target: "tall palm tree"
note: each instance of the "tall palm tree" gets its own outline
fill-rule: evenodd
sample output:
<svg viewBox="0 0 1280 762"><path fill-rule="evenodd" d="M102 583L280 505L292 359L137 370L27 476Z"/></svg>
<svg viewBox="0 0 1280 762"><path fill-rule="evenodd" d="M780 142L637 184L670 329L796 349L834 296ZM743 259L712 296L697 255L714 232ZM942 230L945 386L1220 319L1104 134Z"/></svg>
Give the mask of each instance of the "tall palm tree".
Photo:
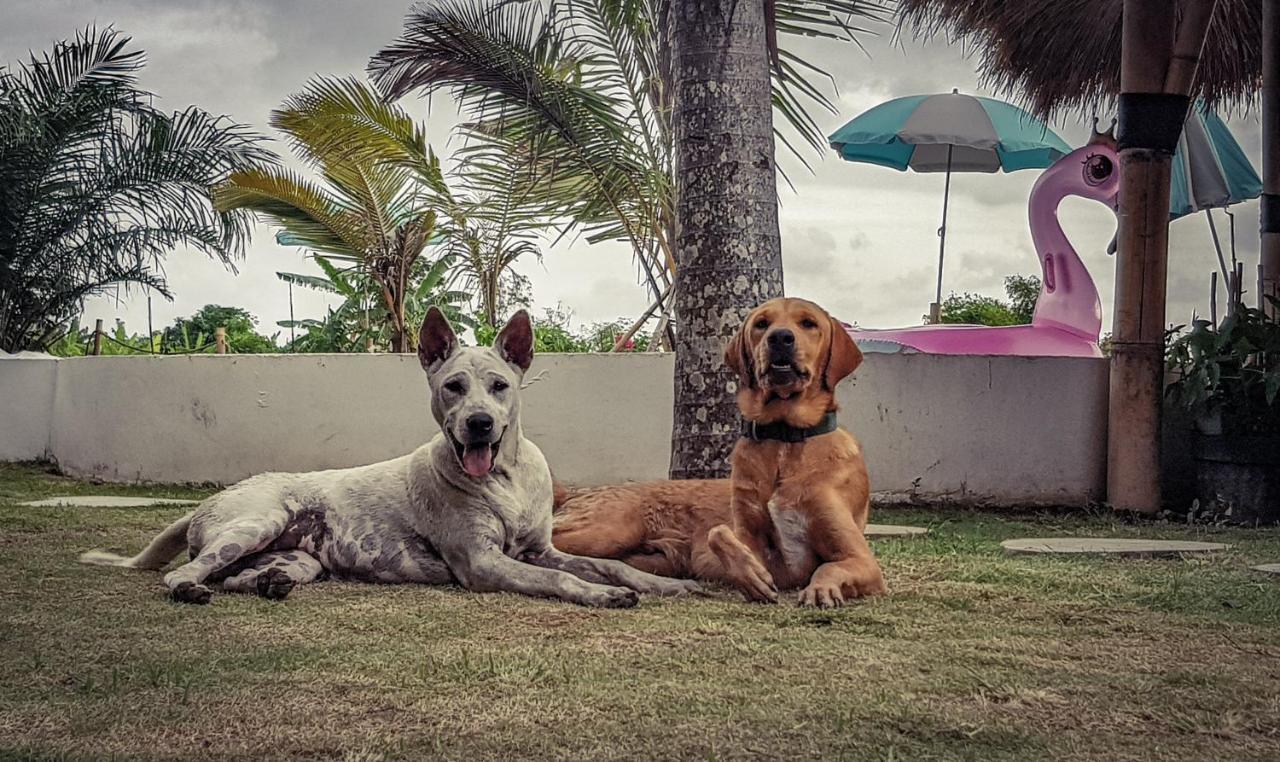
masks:
<svg viewBox="0 0 1280 762"><path fill-rule="evenodd" d="M449 264L449 281L459 276L476 295L484 315L492 322L521 277L511 268L517 257L538 251L533 239L543 226L539 210L522 203L519 194L479 195L468 177L493 176L510 185L514 177L511 159L500 152L472 150L461 160L464 195L454 194L447 184L438 158L426 141L425 129L396 104L386 103L369 85L353 78L317 78L270 116L272 126L287 134L301 159L321 174L323 186L285 169L273 168L238 172L214 192L219 209L250 209L283 228L280 240L309 249L349 272L349 281L358 287L370 281L390 336L391 352L412 351L416 333L407 306L414 299L425 271L418 266L427 245L442 245ZM380 333L366 325L367 337Z"/></svg>
<svg viewBox="0 0 1280 762"><path fill-rule="evenodd" d="M300 159L319 173L320 183L280 166L236 171L213 195L220 210L250 210L283 229L284 239L365 274L373 283L391 339L392 352L411 352L414 332L408 326L405 309L416 264L436 228L436 213L428 200L440 166L430 163L424 130L396 105L385 103L368 85L353 78L317 78L271 113L271 125L287 135Z"/></svg>
<svg viewBox="0 0 1280 762"><path fill-rule="evenodd" d="M736 375L724 365L723 349L754 305L783 294L783 276L777 207L772 116L768 91L769 69L768 24L763 0L676 0L671 19L676 113L675 128L677 179L677 290L681 329L677 335L672 444L671 479L729 475L728 456L741 428L733 396L724 392L737 386Z"/></svg>
<svg viewBox="0 0 1280 762"><path fill-rule="evenodd" d="M270 154L258 147L258 139L243 128L193 107L177 113L162 113L151 106L151 97L137 88L136 75L145 62L142 51L128 49L130 39L110 28L99 31L91 27L13 69L0 69L0 350L41 349L77 317L85 298L113 287L140 286L171 296L158 265L176 247L192 247L229 265L241 255L252 225L250 214L214 209L207 190L233 171L270 162Z"/></svg>
<svg viewBox="0 0 1280 762"><path fill-rule="evenodd" d="M721 475L734 438L736 413L719 355L726 333L758 299L781 292L772 140L765 151L756 129L771 126L770 104L788 128L774 133L780 142L803 159L801 143L816 149L826 144L809 108L835 109L815 80L826 74L779 44L780 36L854 40L862 22L883 19L887 12L877 0L757 0L731 19L734 3L711 3L703 17L670 0L552 0L545 12L540 3L499 0L446 0L418 7L410 14L400 39L376 55L369 65L374 82L390 97L448 89L473 120L462 128L470 140L497 145L525 161L528 194L545 200L587 233L588 241L621 240L629 243L651 297L663 312L678 319L672 476ZM710 101L732 109L722 120L676 125L694 112L673 109L678 86L696 81L720 85ZM724 187L730 162L713 161L703 172L688 162L709 158L713 152L695 152L691 140L719 150L722 139L748 187ZM749 66L735 64L751 78L734 82L705 67L706 62L727 62L727 51L761 57ZM713 227L702 230L692 219L705 210L721 216L712 225L734 220L739 226L712 248ZM694 79L676 76L671 62L680 42L699 44L706 59L684 58ZM709 200L718 188L749 205L752 215ZM707 25L714 18L746 24L737 34ZM683 222L677 234L675 198L681 198ZM691 246L686 234L706 243Z"/></svg>
<svg viewBox="0 0 1280 762"><path fill-rule="evenodd" d="M584 227L588 241L619 240L629 244L651 298L663 307L676 263L674 252L672 81L666 32L670 3L663 0L553 0L545 11L540 3L499 0L446 0L417 7L409 16L400 39L376 55L370 63L371 77L389 97L396 98L416 89L429 93L448 88L472 120L462 128L471 142L496 146L525 161L525 195L543 200L574 225ZM785 49L777 50L769 96L795 136L811 147L825 147L824 137L808 110L810 105L835 111L827 96L805 76L824 73ZM883 14L875 0L776 0L776 31L784 35L854 40L858 20L879 19ZM800 154L787 132L779 132L780 140Z"/></svg>

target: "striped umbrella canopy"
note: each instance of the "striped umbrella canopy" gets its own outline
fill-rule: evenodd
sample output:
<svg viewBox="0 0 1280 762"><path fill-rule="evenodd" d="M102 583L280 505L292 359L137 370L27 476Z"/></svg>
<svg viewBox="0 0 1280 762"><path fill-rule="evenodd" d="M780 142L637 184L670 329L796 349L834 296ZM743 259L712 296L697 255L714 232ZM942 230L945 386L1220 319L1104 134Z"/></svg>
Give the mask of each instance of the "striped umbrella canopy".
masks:
<svg viewBox="0 0 1280 762"><path fill-rule="evenodd" d="M1175 219L1195 212L1224 207L1261 196L1262 188L1260 178L1241 147L1220 117L1204 105L1203 101L1198 101L1189 113L1173 160L1170 217Z"/></svg>
<svg viewBox="0 0 1280 762"><path fill-rule="evenodd" d="M1219 265L1222 281L1231 296L1239 288L1233 224L1231 238L1230 265L1222 246L1211 210L1228 206L1259 197L1262 191L1261 181L1247 156L1221 118L1198 99L1188 115L1172 161L1171 172L1170 219L1174 220L1201 211L1205 212ZM1107 250L1110 255L1117 251L1117 240L1114 236Z"/></svg>
<svg viewBox="0 0 1280 762"><path fill-rule="evenodd" d="M909 96L887 101L861 114L830 136L830 145L846 160L920 172L995 172L1047 167L1072 149L1042 122L1017 106L992 98L953 93Z"/></svg>
<svg viewBox="0 0 1280 762"><path fill-rule="evenodd" d="M1012 104L987 97L964 95L954 90L950 94L919 95L893 99L864 112L831 135L830 144L845 160L920 172L946 172L941 226L939 230L940 245L934 321L942 300L942 278L950 178L952 172L977 172L988 173L1047 167L1072 150L1040 120Z"/></svg>

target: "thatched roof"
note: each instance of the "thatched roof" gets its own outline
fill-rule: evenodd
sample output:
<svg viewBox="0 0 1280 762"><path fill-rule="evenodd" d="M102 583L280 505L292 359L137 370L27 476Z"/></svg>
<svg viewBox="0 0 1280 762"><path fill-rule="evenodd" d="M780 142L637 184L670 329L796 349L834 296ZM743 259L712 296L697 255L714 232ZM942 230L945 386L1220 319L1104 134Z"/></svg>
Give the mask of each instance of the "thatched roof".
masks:
<svg viewBox="0 0 1280 762"><path fill-rule="evenodd" d="M1119 90L1122 0L899 0L900 33L921 36L944 35L974 48L980 59L980 72L987 84L1044 118L1061 111L1081 110L1085 112L1109 110ZM1193 92L1217 107L1248 108L1255 104L1261 85L1261 20L1263 0L1218 0Z"/></svg>

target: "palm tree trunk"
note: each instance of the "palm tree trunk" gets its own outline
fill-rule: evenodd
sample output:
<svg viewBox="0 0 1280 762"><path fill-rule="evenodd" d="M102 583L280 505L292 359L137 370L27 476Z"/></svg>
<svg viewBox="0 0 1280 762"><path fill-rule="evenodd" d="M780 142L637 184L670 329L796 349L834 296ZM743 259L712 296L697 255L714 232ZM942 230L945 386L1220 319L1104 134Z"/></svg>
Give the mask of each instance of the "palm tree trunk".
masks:
<svg viewBox="0 0 1280 762"><path fill-rule="evenodd" d="M734 401L735 377L723 364L723 348L750 309L762 301L782 295L783 283L777 208L768 50L763 0L675 0L671 11L676 189L676 263L675 310L677 319L671 478L706 478L728 474L727 458L738 433L738 413Z"/></svg>

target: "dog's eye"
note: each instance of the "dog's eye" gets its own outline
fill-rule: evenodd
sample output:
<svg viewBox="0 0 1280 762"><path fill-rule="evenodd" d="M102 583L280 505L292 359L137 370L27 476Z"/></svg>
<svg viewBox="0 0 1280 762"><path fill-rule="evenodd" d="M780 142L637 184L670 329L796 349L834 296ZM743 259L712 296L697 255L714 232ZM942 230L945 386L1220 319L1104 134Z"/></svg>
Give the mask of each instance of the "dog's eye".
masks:
<svg viewBox="0 0 1280 762"><path fill-rule="evenodd" d="M769 321L764 318L760 318L754 323L754 328L758 330L763 330L769 328Z"/></svg>
<svg viewBox="0 0 1280 762"><path fill-rule="evenodd" d="M444 386L445 390L454 394L461 394L465 392L465 387L460 380L448 381Z"/></svg>
<svg viewBox="0 0 1280 762"><path fill-rule="evenodd" d="M804 318L801 322L801 326L806 329L814 329L818 327L818 323L810 318Z"/></svg>
<svg viewBox="0 0 1280 762"><path fill-rule="evenodd" d="M504 380L498 379L493 382L492 391L496 392L500 392L505 390L509 388L509 384Z"/></svg>

